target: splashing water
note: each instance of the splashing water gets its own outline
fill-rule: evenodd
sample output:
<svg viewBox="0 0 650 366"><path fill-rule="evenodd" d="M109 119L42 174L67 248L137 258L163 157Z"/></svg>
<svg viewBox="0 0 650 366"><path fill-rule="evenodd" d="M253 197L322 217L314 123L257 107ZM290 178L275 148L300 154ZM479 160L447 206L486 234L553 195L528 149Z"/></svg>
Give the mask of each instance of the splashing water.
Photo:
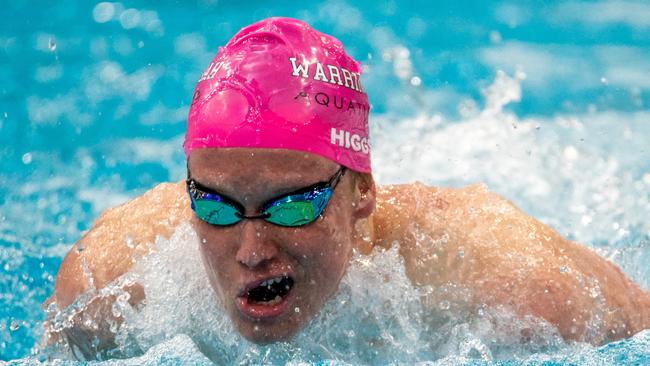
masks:
<svg viewBox="0 0 650 366"><path fill-rule="evenodd" d="M645 331L630 339L598 348L583 344L566 344L552 326L539 319L513 317L508 308L468 307L462 288L415 288L407 280L398 251L398 242L390 251L374 251L370 256L355 256L336 294L314 320L291 341L262 346L248 342L236 332L207 281L197 250L198 240L191 227L182 224L170 239L157 238L155 252L142 259L131 271L104 289L91 291L57 316L61 327L69 326L70 315L81 310L89 299L95 296L115 295L118 300L112 308L113 314L125 317L121 327L113 326L118 347L114 354L128 359L106 362L129 364L167 362L171 364L214 362L218 364L315 363L331 360L341 363L362 364L415 363L427 360L443 365L491 363L515 359L525 363L567 362L592 363L606 358L614 363L623 356L632 362L647 360L650 332ZM650 181L639 168L630 169L639 157L629 157L628 151L641 151L650 130L643 123L648 113L635 113L622 116L609 113L566 118L520 120L503 109L507 104L520 98L520 82L524 75L512 76L499 72L492 86L484 89L485 109L463 121L442 123L440 116L423 115L410 119L397 119L384 115L374 119L374 158L379 182L419 179L430 184L453 185L482 180L495 189L515 195L524 209L576 240L596 247L599 252L617 262L629 276L646 288L649 284L647 237L650 229L644 219L650 212L650 204L636 197L650 195ZM131 308L122 286L135 282L143 284L146 295L146 305L137 309ZM627 143L613 146L599 132L614 119L620 119L620 128L613 132ZM69 350L50 350L50 358L70 358ZM22 360L27 363L46 358L45 354ZM133 149L140 145L125 141L124 148ZM562 193L551 189L561 186L567 187Z"/></svg>
<svg viewBox="0 0 650 366"><path fill-rule="evenodd" d="M397 360L408 363L452 355L487 360L530 354L537 351L558 349L563 343L555 330L538 319L516 319L505 309L483 309L479 316L472 316L450 294L453 289L414 288L406 277L397 246L387 251L376 251L369 257L355 256L336 296L331 299L317 317L292 341L263 346L250 343L239 335L222 309L205 276L198 251L198 237L188 224L183 224L169 240L161 238L156 241L156 251L139 262L133 270L103 290L104 294L118 294L125 283L137 282L145 287L146 305L136 310L127 305L126 298L118 299L117 314L124 316L124 324L115 332L118 348L113 356L138 357L162 342L187 342L189 336L195 347L217 364L245 364L301 362L317 362L324 359L338 360L355 364L383 364ZM432 301L448 304L437 309L428 306ZM522 345L519 334L526 334L528 341ZM75 304L73 313L80 308Z"/></svg>
<svg viewBox="0 0 650 366"><path fill-rule="evenodd" d="M505 308L481 308L471 315L457 295L463 289L453 288L434 289L413 287L405 275L398 245L386 251L375 250L370 256L355 255L337 294L326 305L315 319L291 341L262 346L251 343L241 337L233 327L206 279L198 252L198 238L189 224L182 224L169 240L158 237L155 252L142 259L129 273L104 289L104 293L119 294L125 283L138 282L145 287L146 305L136 310L127 305L126 298L119 300L119 312L125 319L119 330L115 329L118 349L112 356L129 357L122 364L153 363L164 359L166 363L191 363L208 364L208 359L217 364L303 364L307 362L316 364L327 359L341 363L362 364L416 363L423 360L438 360L436 364L463 364L476 361L495 361L515 358L540 360L559 359L578 353L597 352L595 348L582 344L565 344L555 329L540 319L515 317ZM650 343L650 332L636 336L635 341ZM438 307L431 307L430 303L439 303Z"/></svg>

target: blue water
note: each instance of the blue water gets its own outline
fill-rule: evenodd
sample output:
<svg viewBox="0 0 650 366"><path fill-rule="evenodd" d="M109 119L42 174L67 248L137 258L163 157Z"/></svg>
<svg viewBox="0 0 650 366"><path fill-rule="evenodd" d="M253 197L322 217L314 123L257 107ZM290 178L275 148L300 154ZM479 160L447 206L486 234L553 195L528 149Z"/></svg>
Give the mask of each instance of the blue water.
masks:
<svg viewBox="0 0 650 366"><path fill-rule="evenodd" d="M349 53L366 65L363 82L371 100L375 174L380 184L420 180L429 184L458 186L481 181L571 239L585 243L612 260L645 289L650 288L650 221L650 111L650 5L644 2L624 1L569 2L547 1L542 4L513 1L417 2L375 1L267 4L262 2L199 0L192 2L144 2L100 3L85 1L32 2L14 1L2 5L0 32L0 361L22 359L36 353L44 314L40 305L52 291L56 272L65 253L105 208L121 203L161 182L180 180L184 174L184 157L180 148L187 109L194 83L217 48L242 26L273 14L299 18L341 39ZM572 345L536 352L516 350L479 362L459 346L448 352L421 353L422 359L398 352L393 362L439 361L443 364L650 364L650 335L647 331L628 340L598 348ZM174 339L153 338L149 353L129 359L133 363L200 363L205 359L180 330ZM364 361L315 353L321 360ZM397 337L396 346L404 351L408 338ZM290 360L314 362L307 356ZM329 355L337 355L335 345Z"/></svg>

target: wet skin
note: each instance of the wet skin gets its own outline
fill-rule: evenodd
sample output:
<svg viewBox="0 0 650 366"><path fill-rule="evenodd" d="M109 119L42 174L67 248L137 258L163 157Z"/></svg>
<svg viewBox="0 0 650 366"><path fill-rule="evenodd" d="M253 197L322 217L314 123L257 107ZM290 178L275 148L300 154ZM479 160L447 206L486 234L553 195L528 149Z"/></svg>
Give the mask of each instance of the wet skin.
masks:
<svg viewBox="0 0 650 366"><path fill-rule="evenodd" d="M519 210L510 202L478 185L457 189L428 187L419 183L381 187L375 192L371 177L347 173L339 183L321 219L305 227L283 228L258 220L244 221L229 228L217 228L199 221L190 210L184 183L162 184L128 203L106 211L87 234L73 247L65 258L58 273L53 298L60 310L91 286L83 267L90 269L94 287L101 288L128 271L133 266L133 258L148 252L157 235L169 237L180 223L190 221L204 242L200 248L207 276L238 330L249 339L262 343L288 338L306 324L336 290L354 248L366 254L374 247L388 248L398 242L407 275L414 285L425 285L434 287L457 286L468 290L461 300L470 308L481 306L506 306L517 316L533 315L552 323L564 338L599 344L631 335L650 326L650 299L648 293L632 282L614 265L584 246L567 241L553 230ZM237 149L217 151L205 149L193 152L189 163L193 178L241 202L250 216L256 214L263 203L284 193L325 180L337 170L336 164L318 156L292 151L257 149L253 150ZM262 319L247 316L236 303L240 290L252 281L287 273L296 279L286 307L278 316ZM83 345L98 330L86 329L80 321L63 335L69 342ZM88 310L99 321L110 316L110 298L90 306ZM142 287L130 288L132 304L137 305L145 296ZM109 332L100 347L111 348ZM49 333L45 341L54 342L60 335ZM128 237L134 245L124 245ZM91 355L94 350L86 347L86 353Z"/></svg>
<svg viewBox="0 0 650 366"><path fill-rule="evenodd" d="M192 222L202 243L200 251L209 280L239 332L248 339L261 343L285 339L294 334L320 310L326 300L336 291L352 254L354 226L357 220L367 217L374 208L374 195L370 186L361 193L352 174L345 174L336 188L322 216L314 222L301 227L281 227L262 220L245 220L228 227L216 227L193 217ZM265 202L280 195L326 180L340 168L337 164L315 155L298 153L292 154L280 150L204 149L194 151L188 161L192 178L204 185L228 196L243 204L247 215L257 215ZM244 311L239 303L242 292L260 281L284 275L293 279L294 283L279 314L269 317L255 316Z"/></svg>

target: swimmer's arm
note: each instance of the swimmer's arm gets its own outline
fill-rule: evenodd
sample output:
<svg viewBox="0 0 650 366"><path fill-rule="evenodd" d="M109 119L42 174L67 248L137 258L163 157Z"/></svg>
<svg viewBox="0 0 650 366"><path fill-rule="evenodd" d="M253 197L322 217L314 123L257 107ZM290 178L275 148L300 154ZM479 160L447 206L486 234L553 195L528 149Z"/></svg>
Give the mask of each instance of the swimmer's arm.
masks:
<svg viewBox="0 0 650 366"><path fill-rule="evenodd" d="M407 186L394 186L391 192L378 193L378 202L386 202L387 197L398 197L382 215L380 204L375 219L375 231L379 239L377 244L388 247L397 239L400 243L400 252L404 258L407 275L416 284L438 287L453 284L461 285L470 289L475 295L471 301L476 305L507 305L521 316L531 314L542 318L556 326L564 338L600 343L631 335L650 326L650 296L633 283L614 265L584 246L567 241L550 228L522 212L509 202L479 185L458 189L437 189L416 184Z"/></svg>
<svg viewBox="0 0 650 366"><path fill-rule="evenodd" d="M585 246L568 241L552 229L524 213L502 197L483 189L484 194L479 193L479 203L470 198L470 207L486 207L477 212L475 218L467 220L460 227L467 232L465 239L469 244L470 250L468 270L459 277L472 287L477 295L476 301L509 305L521 316L530 314L544 319L558 328L560 333L565 339L582 341L599 344L630 336L650 326L650 297L639 286L628 279L616 265L600 256Z"/></svg>
<svg viewBox="0 0 650 366"><path fill-rule="evenodd" d="M190 213L183 182L173 184L162 184L121 206L106 210L84 237L75 244L65 257L59 269L56 280L54 294L44 305L45 307L52 301L60 312L74 302L77 297L93 289L100 290L131 269L136 260L149 252L158 235L169 237L180 222L187 220ZM109 348L114 345L108 327L108 320L121 321L112 317L111 306L116 297L110 296L102 298L98 297L91 300L87 307L73 321L73 326L61 333L52 329L52 319L47 320L44 344L49 344L66 340L81 349L85 357L89 357L86 353L94 349ZM133 284L124 289L130 294L129 303L134 306L144 301L144 291L140 285ZM90 342L96 335L101 341L90 348ZM89 319L98 325L90 328L83 323L90 324Z"/></svg>

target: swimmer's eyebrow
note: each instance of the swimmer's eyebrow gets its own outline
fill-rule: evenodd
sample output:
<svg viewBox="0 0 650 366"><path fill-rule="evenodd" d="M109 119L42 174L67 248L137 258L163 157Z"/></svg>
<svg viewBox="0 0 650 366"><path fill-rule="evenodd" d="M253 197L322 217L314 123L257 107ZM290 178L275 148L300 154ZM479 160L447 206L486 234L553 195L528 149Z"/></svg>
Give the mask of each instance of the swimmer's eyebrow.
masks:
<svg viewBox="0 0 650 366"><path fill-rule="evenodd" d="M295 192L304 188L310 187L317 184L323 183L325 182L317 181L319 182L309 183L294 184L289 186L285 186L274 190L269 190L272 192L267 199L272 199L279 198L284 196ZM193 179L189 173L187 178L193 180L199 189L207 192L217 194L232 199L236 198L236 194L231 194L230 189L217 189L210 185L202 183L202 182L194 178ZM233 185L237 187L237 184Z"/></svg>
<svg viewBox="0 0 650 366"><path fill-rule="evenodd" d="M295 192L304 188L307 188L322 183L326 183L327 178L323 181L294 183L294 184L283 186L285 187L279 187L274 190L270 190L271 193L267 199L279 198L284 196ZM237 196L228 189L223 189L225 190L215 188L211 185L205 184L198 180L192 177L189 168L189 163L187 169L188 174L187 175L188 179L192 179L200 188L204 188L205 191L209 193L213 193L230 198ZM238 186L238 184L233 184L234 187Z"/></svg>
<svg viewBox="0 0 650 366"><path fill-rule="evenodd" d="M208 192L206 193L215 193L221 195L226 195L222 193L223 191L219 189L217 189L198 180L189 176L188 175L188 179L194 181L198 189Z"/></svg>

